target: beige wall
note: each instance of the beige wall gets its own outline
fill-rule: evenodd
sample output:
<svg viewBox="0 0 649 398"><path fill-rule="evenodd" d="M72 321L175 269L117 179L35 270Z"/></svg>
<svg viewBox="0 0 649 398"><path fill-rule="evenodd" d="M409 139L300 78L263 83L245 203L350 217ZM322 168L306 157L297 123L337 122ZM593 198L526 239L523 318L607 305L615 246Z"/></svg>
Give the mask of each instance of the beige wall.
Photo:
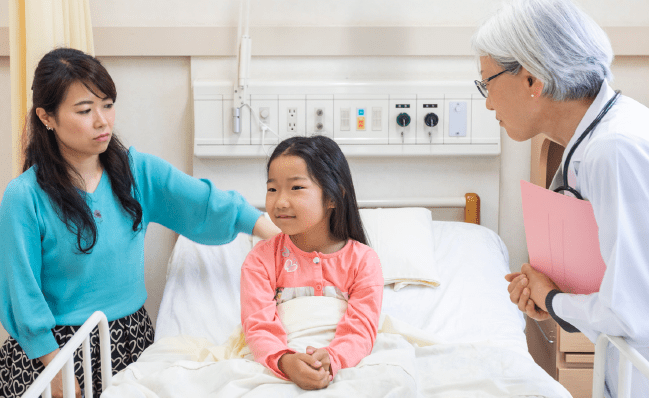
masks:
<svg viewBox="0 0 649 398"><path fill-rule="evenodd" d="M253 8L250 21L253 26L289 25L294 26L468 26L477 24L485 15L498 7L501 1L467 0L458 1L438 0L329 0L320 2L299 0L251 1ZM91 17L94 26L236 26L239 0L189 0L185 1L171 0L91 0ZM649 2L642 0L618 0L614 1L588 0L574 0L602 26L649 26ZM0 1L0 26L8 26L8 1Z"/></svg>

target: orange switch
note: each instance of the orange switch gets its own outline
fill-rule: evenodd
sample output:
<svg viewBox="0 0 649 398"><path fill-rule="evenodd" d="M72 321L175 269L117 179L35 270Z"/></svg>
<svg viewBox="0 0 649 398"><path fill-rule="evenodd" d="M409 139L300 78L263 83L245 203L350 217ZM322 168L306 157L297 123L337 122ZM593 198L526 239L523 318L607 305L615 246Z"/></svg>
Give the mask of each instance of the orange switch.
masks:
<svg viewBox="0 0 649 398"><path fill-rule="evenodd" d="M356 130L365 130L365 116L357 116L357 126Z"/></svg>

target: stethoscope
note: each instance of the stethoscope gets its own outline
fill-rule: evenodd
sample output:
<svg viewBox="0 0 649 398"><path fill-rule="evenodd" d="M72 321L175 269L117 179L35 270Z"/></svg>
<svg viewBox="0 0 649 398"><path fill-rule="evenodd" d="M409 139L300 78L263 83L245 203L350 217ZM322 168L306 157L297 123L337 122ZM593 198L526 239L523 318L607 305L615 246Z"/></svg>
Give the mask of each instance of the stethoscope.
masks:
<svg viewBox="0 0 649 398"><path fill-rule="evenodd" d="M574 195L578 199L583 199L580 193L575 189L569 186L568 181L568 169L571 158L578 146L592 131L599 123L609 110L614 105L621 93L621 90L616 90L614 96L608 101L595 119L586 129L573 145L566 158L563 168L563 185L555 189L554 192L568 191Z"/></svg>

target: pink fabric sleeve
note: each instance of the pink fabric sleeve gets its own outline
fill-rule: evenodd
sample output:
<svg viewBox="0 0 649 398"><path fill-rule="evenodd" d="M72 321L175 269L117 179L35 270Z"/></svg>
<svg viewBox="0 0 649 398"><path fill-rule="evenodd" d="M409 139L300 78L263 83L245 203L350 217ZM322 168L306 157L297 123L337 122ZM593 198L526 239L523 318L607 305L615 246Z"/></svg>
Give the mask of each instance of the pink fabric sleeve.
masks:
<svg viewBox="0 0 649 398"><path fill-rule="evenodd" d="M272 241L259 243L249 254L243 264L241 278L241 320L246 342L256 361L268 367L274 374L283 379L288 380L287 376L279 370L278 365L279 358L285 353L295 353L287 346L287 336L276 309L276 303L274 299L276 284L274 267L273 239Z"/></svg>
<svg viewBox="0 0 649 398"><path fill-rule="evenodd" d="M337 327L334 339L326 349L329 353L331 364L331 372L334 377L340 369L356 366L365 356L369 355L373 347L377 334L383 295L383 282L382 271L378 257L374 251L370 250L364 257L349 291L348 307Z"/></svg>

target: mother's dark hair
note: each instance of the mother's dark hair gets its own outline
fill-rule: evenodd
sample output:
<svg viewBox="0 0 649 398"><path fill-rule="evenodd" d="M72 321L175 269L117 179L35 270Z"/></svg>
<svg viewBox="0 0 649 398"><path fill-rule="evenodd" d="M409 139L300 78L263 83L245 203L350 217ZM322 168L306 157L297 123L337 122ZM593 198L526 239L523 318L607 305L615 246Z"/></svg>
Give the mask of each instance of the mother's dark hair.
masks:
<svg viewBox="0 0 649 398"><path fill-rule="evenodd" d="M298 136L285 139L276 147L267 163L267 173L273 160L282 155L297 156L305 161L309 175L323 191L323 204L330 200L334 205L329 222L332 235L336 238L342 240L353 239L367 245L368 243L361 220L350 170L347 161L340 148L332 139L324 136L317 135L309 137Z"/></svg>
<svg viewBox="0 0 649 398"><path fill-rule="evenodd" d="M117 95L115 85L108 72L97 59L78 50L67 48L58 48L47 53L40 61L35 71L32 87L33 95L33 106L29 113L25 132L27 141L23 171L35 166L36 179L40 187L45 191L62 221L66 224L69 230L77 235L77 249L83 253L89 253L97 242L97 228L91 210L86 202L84 193L76 188L83 183L83 179L75 169L65 160L60 151L54 131L46 128L37 115L36 108L43 108L48 114L58 118L59 106L64 100L71 85L79 81L97 97L102 94L115 101ZM99 159L110 180L113 192L119 200L123 208L133 218L133 232L141 227L142 207L135 198L136 190L134 178L131 171L128 151L113 133L106 151L99 155Z"/></svg>

